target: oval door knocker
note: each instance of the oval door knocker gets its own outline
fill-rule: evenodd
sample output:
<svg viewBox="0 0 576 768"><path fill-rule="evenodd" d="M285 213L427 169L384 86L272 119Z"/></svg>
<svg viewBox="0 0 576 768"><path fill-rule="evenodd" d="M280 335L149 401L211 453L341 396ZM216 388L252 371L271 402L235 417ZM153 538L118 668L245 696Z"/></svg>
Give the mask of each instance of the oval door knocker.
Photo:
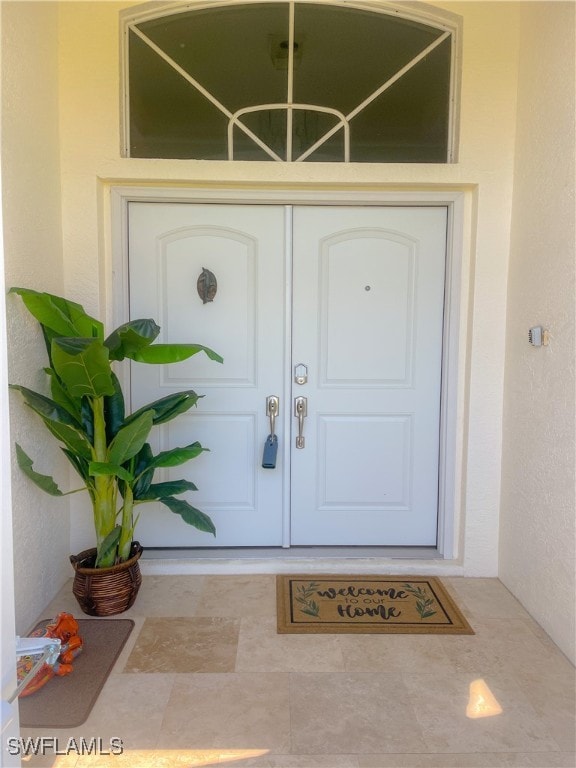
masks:
<svg viewBox="0 0 576 768"><path fill-rule="evenodd" d="M217 291L217 281L214 273L204 267L197 281L197 291L204 304L213 301Z"/></svg>

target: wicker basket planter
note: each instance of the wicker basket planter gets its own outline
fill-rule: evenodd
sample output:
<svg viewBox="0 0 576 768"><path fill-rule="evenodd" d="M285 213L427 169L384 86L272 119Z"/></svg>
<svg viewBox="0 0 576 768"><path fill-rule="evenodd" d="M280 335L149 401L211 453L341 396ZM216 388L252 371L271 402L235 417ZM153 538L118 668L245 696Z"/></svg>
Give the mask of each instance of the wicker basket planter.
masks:
<svg viewBox="0 0 576 768"><path fill-rule="evenodd" d="M95 568L96 549L92 548L69 557L75 572L73 587L73 592L83 612L92 616L108 616L121 613L132 606L138 593L142 580L138 561L143 551L142 545L133 541L130 558L122 563L106 568Z"/></svg>

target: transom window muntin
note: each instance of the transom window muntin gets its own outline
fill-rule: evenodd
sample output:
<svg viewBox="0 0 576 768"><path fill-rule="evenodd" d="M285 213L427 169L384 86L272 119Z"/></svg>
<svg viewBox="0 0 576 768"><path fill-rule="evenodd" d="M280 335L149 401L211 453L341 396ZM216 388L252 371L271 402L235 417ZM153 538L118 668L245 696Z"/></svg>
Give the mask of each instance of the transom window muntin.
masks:
<svg viewBox="0 0 576 768"><path fill-rule="evenodd" d="M455 158L457 72L455 58L458 24L400 11L396 6L349 2L316 2L312 0L236 0L232 2L190 3L125 17L126 64L125 69L125 155L135 157L270 160L283 162L322 161L357 162L452 162ZM235 48L235 68L221 58L210 59L210 51L224 52L228 48Z"/></svg>

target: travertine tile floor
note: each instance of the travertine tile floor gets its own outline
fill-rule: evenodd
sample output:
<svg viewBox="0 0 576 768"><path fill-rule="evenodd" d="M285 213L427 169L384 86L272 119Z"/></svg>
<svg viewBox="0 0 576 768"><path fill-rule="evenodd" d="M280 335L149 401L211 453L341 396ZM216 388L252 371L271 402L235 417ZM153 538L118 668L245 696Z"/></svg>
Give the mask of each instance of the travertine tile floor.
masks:
<svg viewBox="0 0 576 768"><path fill-rule="evenodd" d="M135 606L122 616L134 618L135 627L86 724L69 731L48 732L61 740L121 737L125 752L119 756L76 755L35 757L22 765L70 768L125 766L156 768L215 766L277 768L548 768L575 767L575 678L573 666L497 579L443 578L476 632L475 636L355 635L277 635L275 628L275 577L270 575L238 576L146 576ZM466 715L471 682L482 679L501 708L501 713L472 720ZM45 618L65 609L81 616L68 584L44 612ZM22 736L41 736L43 732L24 728Z"/></svg>

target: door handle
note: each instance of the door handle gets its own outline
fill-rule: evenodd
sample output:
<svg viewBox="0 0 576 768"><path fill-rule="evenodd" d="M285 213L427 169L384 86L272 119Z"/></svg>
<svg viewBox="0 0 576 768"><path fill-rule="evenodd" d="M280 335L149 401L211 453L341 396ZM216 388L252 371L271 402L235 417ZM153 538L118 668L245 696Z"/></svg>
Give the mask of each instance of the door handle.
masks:
<svg viewBox="0 0 576 768"><path fill-rule="evenodd" d="M265 442L263 454L262 465L263 468L272 469L276 467L276 461L278 445L278 441L275 432L275 421L279 411L279 398L276 396L268 396L266 399L266 413L270 421L270 433Z"/></svg>
<svg viewBox="0 0 576 768"><path fill-rule="evenodd" d="M294 401L294 414L298 420L298 434L296 438L296 448L301 449L305 447L305 439L303 435L304 427L304 420L307 415L307 397L296 397Z"/></svg>
<svg viewBox="0 0 576 768"><path fill-rule="evenodd" d="M279 398L276 396L268 396L266 399L266 414L268 415L270 422L270 435L275 437L275 421L277 416L279 412Z"/></svg>

